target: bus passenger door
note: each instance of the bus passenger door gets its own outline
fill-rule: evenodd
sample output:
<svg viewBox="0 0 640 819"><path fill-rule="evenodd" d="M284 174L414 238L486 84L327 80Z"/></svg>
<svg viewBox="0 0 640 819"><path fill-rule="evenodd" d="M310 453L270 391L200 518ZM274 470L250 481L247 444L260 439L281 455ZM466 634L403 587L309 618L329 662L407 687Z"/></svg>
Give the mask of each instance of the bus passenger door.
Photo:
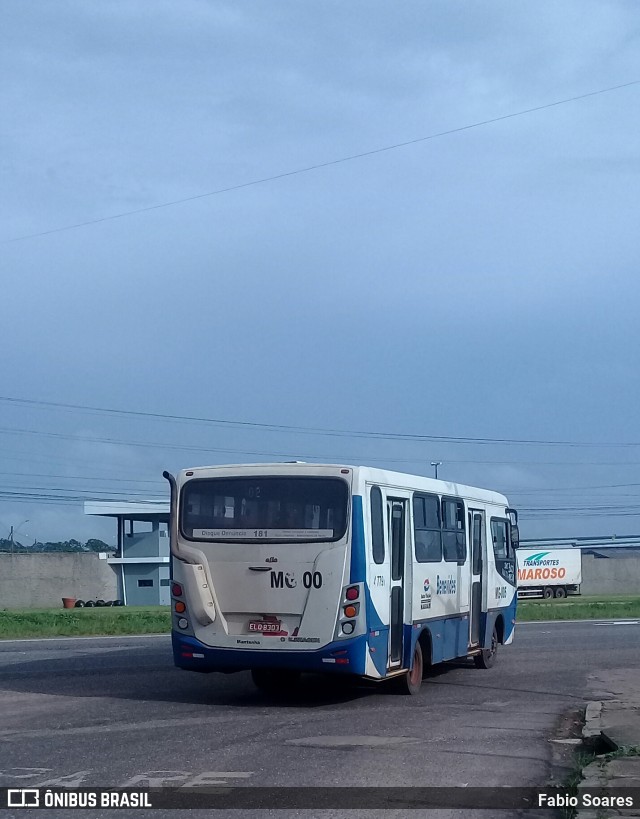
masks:
<svg viewBox="0 0 640 819"><path fill-rule="evenodd" d="M470 646L477 646L480 641L480 623L482 611L483 591L483 585L486 581L486 564L485 545L486 541L485 528L485 515L484 511L470 509L469 513L471 541L471 600L470 623L470 635L469 642Z"/></svg>
<svg viewBox="0 0 640 819"><path fill-rule="evenodd" d="M403 655L404 606L404 585L406 540L407 500L395 498L387 498L387 509L390 552L390 608L389 631L389 669L401 666Z"/></svg>

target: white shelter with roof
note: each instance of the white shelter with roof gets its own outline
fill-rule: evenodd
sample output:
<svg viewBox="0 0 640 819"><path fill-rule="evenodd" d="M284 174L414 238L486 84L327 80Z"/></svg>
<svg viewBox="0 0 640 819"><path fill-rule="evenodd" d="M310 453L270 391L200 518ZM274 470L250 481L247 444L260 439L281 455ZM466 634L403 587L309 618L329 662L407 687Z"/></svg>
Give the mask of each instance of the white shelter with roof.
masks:
<svg viewBox="0 0 640 819"><path fill-rule="evenodd" d="M118 579L118 596L127 605L170 605L169 587L170 579L168 528L169 516L169 500L156 500L151 501L114 502L110 501L87 501L84 505L84 512L88 515L114 518L117 526L117 550L114 556L103 552L100 556L112 565Z"/></svg>

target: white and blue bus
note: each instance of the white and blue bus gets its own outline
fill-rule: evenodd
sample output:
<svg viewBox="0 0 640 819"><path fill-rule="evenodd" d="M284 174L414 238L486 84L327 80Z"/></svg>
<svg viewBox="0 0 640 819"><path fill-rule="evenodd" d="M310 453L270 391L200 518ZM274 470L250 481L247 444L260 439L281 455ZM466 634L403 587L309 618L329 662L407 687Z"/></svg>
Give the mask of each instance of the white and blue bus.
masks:
<svg viewBox="0 0 640 819"><path fill-rule="evenodd" d="M517 598L515 552L518 536L517 515L502 494L449 482L361 466L304 464L299 462L193 468L174 476L164 473L171 486L172 639L175 663L181 668L201 672L250 670L258 687L272 690L294 680L301 671L356 675L371 680L396 679L396 686L410 694L418 692L426 667L455 658L473 657L477 667L488 668L494 663L498 646L513 640Z"/></svg>

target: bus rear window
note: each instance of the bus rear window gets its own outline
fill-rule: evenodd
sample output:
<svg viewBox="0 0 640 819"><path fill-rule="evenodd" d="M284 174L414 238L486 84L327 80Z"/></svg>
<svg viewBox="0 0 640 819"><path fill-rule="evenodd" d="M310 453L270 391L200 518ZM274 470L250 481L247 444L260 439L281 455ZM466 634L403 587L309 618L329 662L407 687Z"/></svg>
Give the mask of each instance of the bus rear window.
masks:
<svg viewBox="0 0 640 819"><path fill-rule="evenodd" d="M347 527L348 484L339 478L307 477L226 477L228 478L194 479L183 486L181 501L181 532L188 539L228 541L334 541L343 537Z"/></svg>

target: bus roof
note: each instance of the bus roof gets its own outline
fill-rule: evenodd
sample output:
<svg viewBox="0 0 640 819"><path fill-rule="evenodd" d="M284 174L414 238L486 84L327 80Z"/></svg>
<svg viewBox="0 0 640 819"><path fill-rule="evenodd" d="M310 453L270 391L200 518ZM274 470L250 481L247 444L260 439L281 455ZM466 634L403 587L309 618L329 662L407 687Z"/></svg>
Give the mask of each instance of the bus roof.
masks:
<svg viewBox="0 0 640 819"><path fill-rule="evenodd" d="M197 473L218 471L223 472L231 470L235 472L239 470L250 472L252 469L259 468L261 472L266 469L275 470L281 474L293 474L310 469L348 469L353 471L355 479L365 483L378 483L399 488L409 488L446 495L458 495L464 498L508 506L508 500L505 495L495 491L424 476L387 470L363 465L317 463L296 461L294 462L282 462L215 465L188 468L180 471L181 477L185 477L187 472L191 472L195 478Z"/></svg>

